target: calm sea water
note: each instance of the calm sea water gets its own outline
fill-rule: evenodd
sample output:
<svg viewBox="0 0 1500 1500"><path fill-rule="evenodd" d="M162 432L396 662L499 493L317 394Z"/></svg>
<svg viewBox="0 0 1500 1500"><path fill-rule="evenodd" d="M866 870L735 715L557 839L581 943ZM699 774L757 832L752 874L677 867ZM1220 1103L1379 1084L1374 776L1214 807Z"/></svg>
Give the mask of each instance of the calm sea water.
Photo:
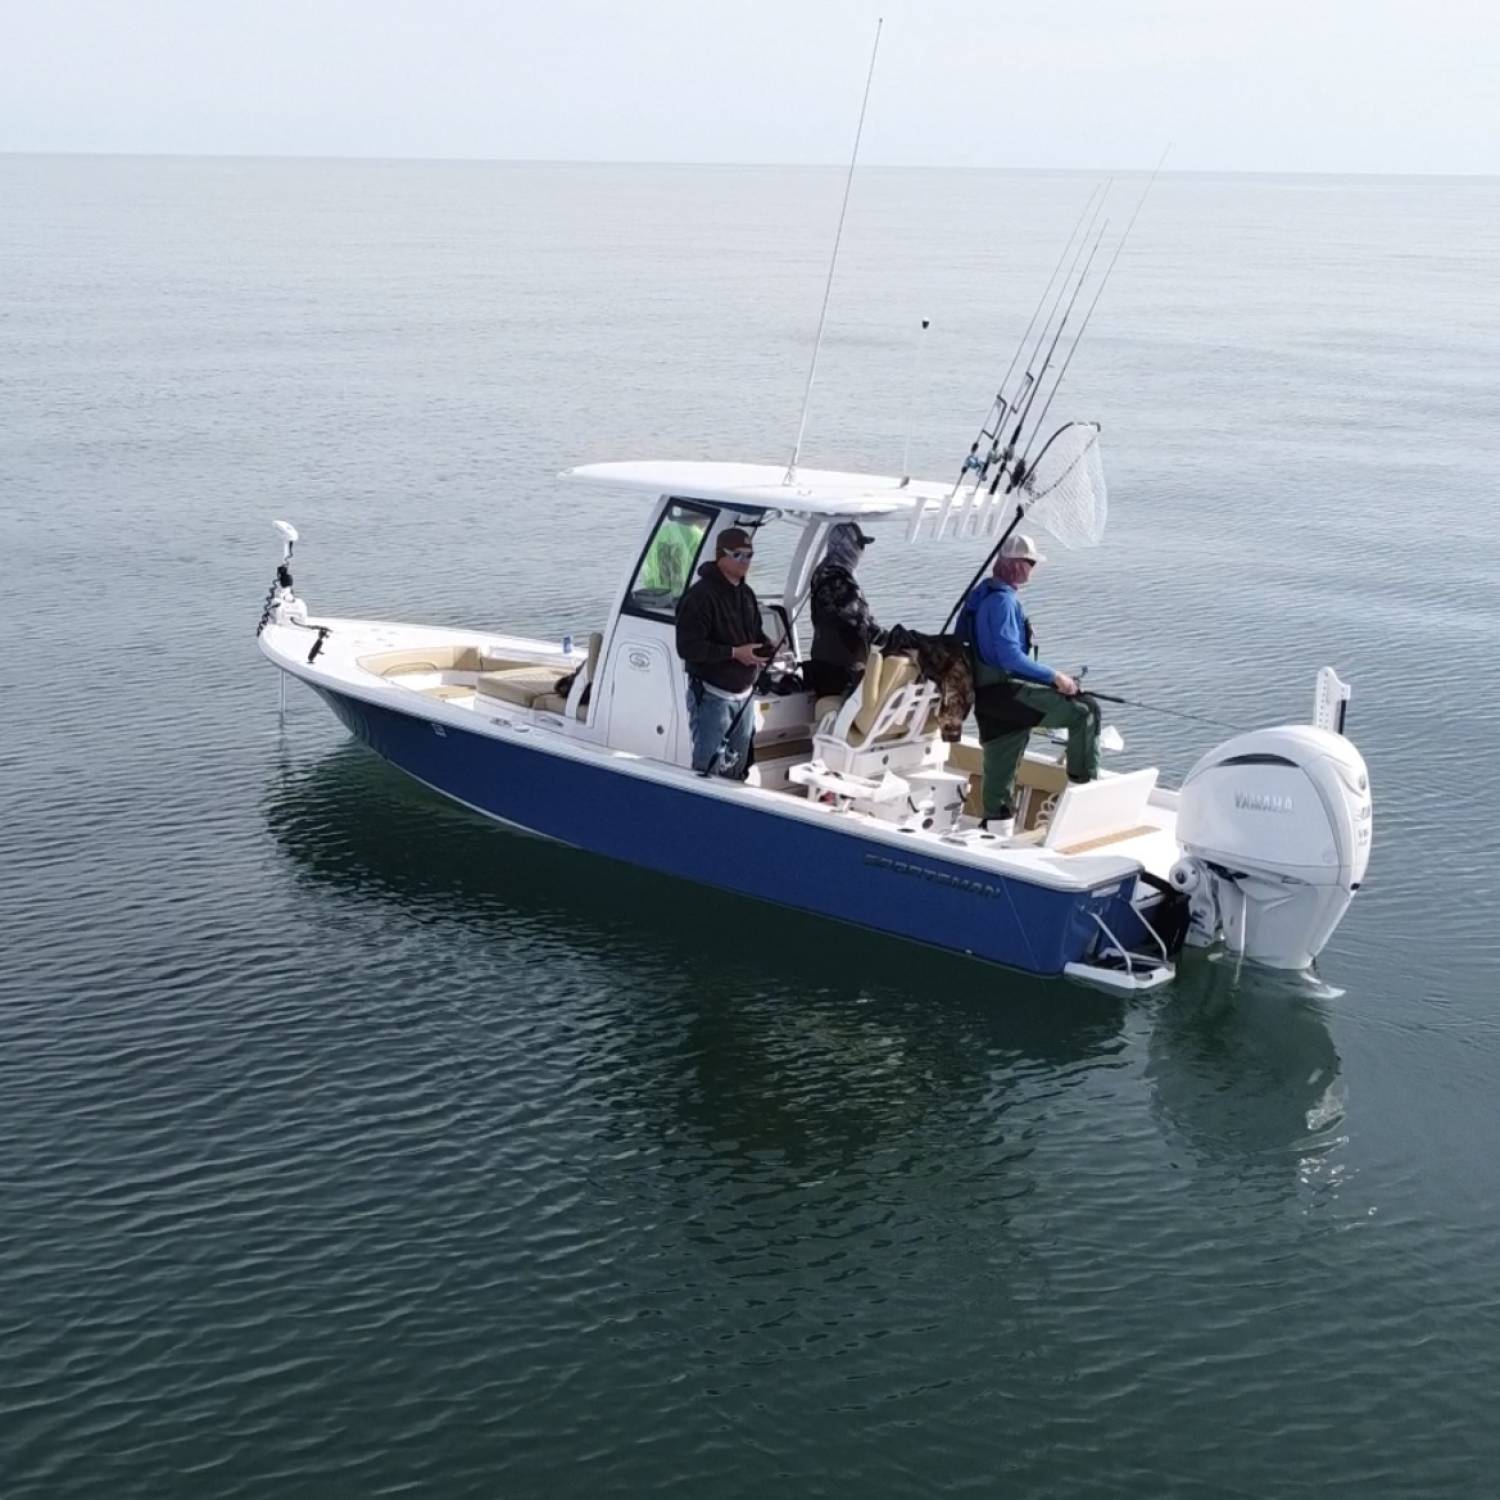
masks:
<svg viewBox="0 0 1500 1500"><path fill-rule="evenodd" d="M5 1496L666 1495L1475 1496L1494 1492L1500 1313L1497 1307L1496 650L1500 182L1171 176L1157 184L1054 411L1103 421L1113 514L1105 548L1054 557L1029 601L1048 655L1130 695L1241 724L1304 718L1325 660L1356 684L1350 726L1373 770L1378 831L1369 881L1321 963L1327 994L1201 961L1169 993L1131 1002L970 966L512 837L436 800L353 745L311 696L293 691L284 730L252 633L276 553L272 514L303 527L297 582L315 609L561 635L601 623L642 507L554 483L568 463L633 456L785 458L792 438L842 182L829 170L0 158L0 635L0 1359L0 1493ZM916 402L913 469L953 473L1091 180L1077 175L868 171L857 180L804 461L897 469L917 319L932 318ZM931 624L975 561L963 552L908 551L887 537L866 568L880 616ZM1179 775L1219 732L1127 709L1124 759Z"/></svg>

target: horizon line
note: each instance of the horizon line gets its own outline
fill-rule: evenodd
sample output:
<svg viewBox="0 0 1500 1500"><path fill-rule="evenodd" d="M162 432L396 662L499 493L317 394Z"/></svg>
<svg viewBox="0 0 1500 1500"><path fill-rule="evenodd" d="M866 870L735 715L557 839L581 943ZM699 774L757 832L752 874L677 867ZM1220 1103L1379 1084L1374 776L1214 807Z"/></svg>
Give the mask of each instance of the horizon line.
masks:
<svg viewBox="0 0 1500 1500"><path fill-rule="evenodd" d="M508 157L494 156L362 154L322 152L200 151L149 151L0 147L0 157L70 157L136 160L336 162L383 164L426 164L587 167L656 167L809 170L845 170L848 163L775 160L760 161L671 158ZM1359 177L1467 181L1485 181L1500 178L1500 172L1450 172L1373 169L1283 169L1268 168L1181 168L1162 171L1161 177ZM1150 175L1150 167L978 165L872 162L863 164L863 170L990 173Z"/></svg>

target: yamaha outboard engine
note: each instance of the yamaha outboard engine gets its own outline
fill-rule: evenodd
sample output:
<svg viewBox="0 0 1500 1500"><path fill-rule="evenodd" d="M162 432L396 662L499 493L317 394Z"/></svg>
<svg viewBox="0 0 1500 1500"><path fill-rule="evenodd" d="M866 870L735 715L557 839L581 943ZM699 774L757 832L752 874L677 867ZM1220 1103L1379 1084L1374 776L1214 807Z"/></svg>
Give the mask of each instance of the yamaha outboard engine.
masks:
<svg viewBox="0 0 1500 1500"><path fill-rule="evenodd" d="M1180 789L1177 831L1183 854L1171 872L1171 883L1189 898L1192 920L1188 941L1203 946L1222 936L1228 948L1253 961L1279 969L1307 968L1330 938L1364 876L1372 840L1372 802L1365 762L1351 742L1331 727L1292 725L1246 733L1227 741L1200 759Z"/></svg>

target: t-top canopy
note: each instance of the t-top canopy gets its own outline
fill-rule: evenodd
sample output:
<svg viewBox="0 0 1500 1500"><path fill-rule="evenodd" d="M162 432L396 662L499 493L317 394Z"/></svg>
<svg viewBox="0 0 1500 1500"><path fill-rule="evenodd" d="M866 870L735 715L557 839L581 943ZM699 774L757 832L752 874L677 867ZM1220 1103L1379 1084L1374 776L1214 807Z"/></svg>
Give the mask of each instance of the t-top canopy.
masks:
<svg viewBox="0 0 1500 1500"><path fill-rule="evenodd" d="M643 461L589 464L565 470L559 477L644 493L654 498L667 495L774 509L789 514L877 520L888 517L910 518L926 502L941 502L953 493L953 484L913 479L905 483L894 477L798 468L790 484L784 482L787 471L784 465L682 461Z"/></svg>

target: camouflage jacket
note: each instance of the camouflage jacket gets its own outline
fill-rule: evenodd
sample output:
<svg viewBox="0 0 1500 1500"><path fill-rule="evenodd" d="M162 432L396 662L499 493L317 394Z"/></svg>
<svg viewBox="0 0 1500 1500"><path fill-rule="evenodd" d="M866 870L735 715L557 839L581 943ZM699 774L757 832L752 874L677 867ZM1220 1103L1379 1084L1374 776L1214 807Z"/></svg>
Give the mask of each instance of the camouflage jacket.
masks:
<svg viewBox="0 0 1500 1500"><path fill-rule="evenodd" d="M841 566L825 563L818 566L811 580L811 615L813 627L812 659L838 666L852 667L864 663L870 644L879 631L860 586L851 572Z"/></svg>

